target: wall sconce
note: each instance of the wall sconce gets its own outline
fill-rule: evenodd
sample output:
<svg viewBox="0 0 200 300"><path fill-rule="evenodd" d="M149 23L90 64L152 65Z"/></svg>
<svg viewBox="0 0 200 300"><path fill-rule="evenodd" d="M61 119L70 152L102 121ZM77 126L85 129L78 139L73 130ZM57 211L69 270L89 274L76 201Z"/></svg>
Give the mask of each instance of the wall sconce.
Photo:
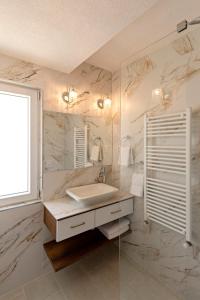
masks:
<svg viewBox="0 0 200 300"><path fill-rule="evenodd" d="M152 91L152 98L153 100L157 100L162 101L163 104L167 104L168 103L170 99L170 95L169 93L165 93L165 91L161 88L157 88L153 90Z"/></svg>
<svg viewBox="0 0 200 300"><path fill-rule="evenodd" d="M69 88L68 91L64 92L62 95L63 100L69 104L73 102L75 100L76 100L78 95L74 88Z"/></svg>
<svg viewBox="0 0 200 300"><path fill-rule="evenodd" d="M155 99L159 99L157 100L163 99L163 89L159 88L157 88L153 90L152 93L152 98Z"/></svg>
<svg viewBox="0 0 200 300"><path fill-rule="evenodd" d="M107 97L108 98L102 99L98 99L97 102L97 106L101 109L103 109L107 107L108 108L110 108L112 104L112 100L111 99Z"/></svg>

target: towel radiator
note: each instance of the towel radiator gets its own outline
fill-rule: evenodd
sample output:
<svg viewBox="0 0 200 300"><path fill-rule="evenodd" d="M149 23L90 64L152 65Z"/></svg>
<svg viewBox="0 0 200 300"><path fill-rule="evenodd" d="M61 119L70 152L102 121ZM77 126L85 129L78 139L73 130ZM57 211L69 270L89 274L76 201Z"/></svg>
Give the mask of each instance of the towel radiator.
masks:
<svg viewBox="0 0 200 300"><path fill-rule="evenodd" d="M86 166L87 162L87 150L88 132L88 126L86 125L82 127L74 127L74 168L81 168Z"/></svg>
<svg viewBox="0 0 200 300"><path fill-rule="evenodd" d="M187 108L185 112L176 113L157 116L152 116L145 115L144 120L144 218L146 222L153 221L160 224L181 234L185 235L187 243L191 241L191 193L190 164L191 166L191 108Z"/></svg>

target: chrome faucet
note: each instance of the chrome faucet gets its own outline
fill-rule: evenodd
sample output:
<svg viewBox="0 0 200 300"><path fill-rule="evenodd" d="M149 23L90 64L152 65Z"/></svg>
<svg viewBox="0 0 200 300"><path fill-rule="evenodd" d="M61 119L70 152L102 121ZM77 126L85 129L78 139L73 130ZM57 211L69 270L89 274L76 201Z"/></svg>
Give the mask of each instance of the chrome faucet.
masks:
<svg viewBox="0 0 200 300"><path fill-rule="evenodd" d="M105 183L106 179L106 172L105 167L101 167L101 169L100 169L98 177L95 179L96 182L101 183Z"/></svg>

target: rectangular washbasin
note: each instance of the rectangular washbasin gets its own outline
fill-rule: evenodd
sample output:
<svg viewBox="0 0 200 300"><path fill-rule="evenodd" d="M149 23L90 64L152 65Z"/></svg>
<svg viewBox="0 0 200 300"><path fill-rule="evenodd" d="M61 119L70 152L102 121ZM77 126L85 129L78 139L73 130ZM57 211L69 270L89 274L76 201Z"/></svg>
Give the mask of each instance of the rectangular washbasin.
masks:
<svg viewBox="0 0 200 300"><path fill-rule="evenodd" d="M111 198L118 190L118 189L112 186L102 183L96 183L98 184L93 184L76 187L70 188L66 190L66 194L68 195L81 204L84 205L92 204L107 200Z"/></svg>

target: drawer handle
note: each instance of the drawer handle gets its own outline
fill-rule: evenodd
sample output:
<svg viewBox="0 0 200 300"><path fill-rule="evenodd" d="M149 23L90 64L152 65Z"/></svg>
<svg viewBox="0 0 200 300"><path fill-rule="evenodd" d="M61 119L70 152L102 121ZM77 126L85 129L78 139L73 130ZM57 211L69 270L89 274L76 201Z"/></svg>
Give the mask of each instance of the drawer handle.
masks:
<svg viewBox="0 0 200 300"><path fill-rule="evenodd" d="M82 223L75 225L69 227L72 229L85 225L85 222L83 222Z"/></svg>
<svg viewBox="0 0 200 300"><path fill-rule="evenodd" d="M121 212L123 210L119 209L115 211L110 212L112 213L110 214L115 214Z"/></svg>

